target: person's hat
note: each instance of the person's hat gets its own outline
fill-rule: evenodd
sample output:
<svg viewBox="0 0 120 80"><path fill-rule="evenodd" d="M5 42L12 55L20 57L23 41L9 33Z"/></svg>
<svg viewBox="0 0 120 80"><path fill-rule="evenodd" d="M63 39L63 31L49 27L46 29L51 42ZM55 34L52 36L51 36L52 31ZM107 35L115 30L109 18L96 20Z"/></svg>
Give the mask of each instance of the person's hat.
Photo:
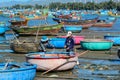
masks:
<svg viewBox="0 0 120 80"><path fill-rule="evenodd" d="M68 31L67 36L71 36L72 34L72 32L70 31Z"/></svg>
<svg viewBox="0 0 120 80"><path fill-rule="evenodd" d="M48 39L48 37L46 36L42 36L41 39L41 41L47 41Z"/></svg>

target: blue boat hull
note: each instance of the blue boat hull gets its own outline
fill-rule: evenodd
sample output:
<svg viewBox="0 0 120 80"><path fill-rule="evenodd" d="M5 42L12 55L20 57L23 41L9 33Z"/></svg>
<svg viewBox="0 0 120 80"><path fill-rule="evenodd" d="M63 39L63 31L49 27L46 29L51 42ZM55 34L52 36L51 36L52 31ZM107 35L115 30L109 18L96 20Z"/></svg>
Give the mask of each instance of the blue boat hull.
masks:
<svg viewBox="0 0 120 80"><path fill-rule="evenodd" d="M64 38L52 38L52 40L51 38L49 42L51 46L47 46L50 48L50 47L59 48L64 48L65 42L66 39Z"/></svg>
<svg viewBox="0 0 120 80"><path fill-rule="evenodd" d="M64 26L64 32L72 31L73 32L81 32L82 30L82 26L77 26L71 25L68 25Z"/></svg>
<svg viewBox="0 0 120 80"><path fill-rule="evenodd" d="M0 70L0 80L34 80L36 73L36 65L28 64L30 63L27 63L23 64L23 67L10 69L2 70ZM3 69L5 65L6 64L0 64L0 68ZM9 64L8 67L9 67L13 64Z"/></svg>
<svg viewBox="0 0 120 80"><path fill-rule="evenodd" d="M0 35L5 33L6 29L5 27L0 27Z"/></svg>
<svg viewBox="0 0 120 80"><path fill-rule="evenodd" d="M113 45L120 45L120 35L107 35L103 37L105 38L104 39L108 40L112 40L113 41Z"/></svg>

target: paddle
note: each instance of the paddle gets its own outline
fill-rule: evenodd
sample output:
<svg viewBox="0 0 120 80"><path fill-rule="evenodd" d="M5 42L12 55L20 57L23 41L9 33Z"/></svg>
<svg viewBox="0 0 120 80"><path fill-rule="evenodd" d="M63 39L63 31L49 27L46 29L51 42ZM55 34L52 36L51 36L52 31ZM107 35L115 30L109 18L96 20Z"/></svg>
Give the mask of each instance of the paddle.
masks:
<svg viewBox="0 0 120 80"><path fill-rule="evenodd" d="M7 62L4 67L3 70L6 70L8 66L9 62L14 61L11 59L7 59Z"/></svg>
<svg viewBox="0 0 120 80"><path fill-rule="evenodd" d="M79 57L84 54L88 52L90 50L87 50L77 55Z"/></svg>
<svg viewBox="0 0 120 80"><path fill-rule="evenodd" d="M47 70L48 71L43 72L42 75L46 74L47 73L56 69L70 62L79 62L77 61L68 61L64 63L59 65ZM78 57L88 52L88 50L81 53L82 54L77 55Z"/></svg>

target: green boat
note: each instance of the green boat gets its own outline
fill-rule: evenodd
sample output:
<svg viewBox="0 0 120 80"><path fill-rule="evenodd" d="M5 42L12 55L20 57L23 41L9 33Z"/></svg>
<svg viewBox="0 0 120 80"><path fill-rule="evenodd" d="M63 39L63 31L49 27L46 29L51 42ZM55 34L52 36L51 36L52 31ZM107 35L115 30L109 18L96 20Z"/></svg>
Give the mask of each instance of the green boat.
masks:
<svg viewBox="0 0 120 80"><path fill-rule="evenodd" d="M46 35L49 34L47 35L54 34L58 33L58 32L62 29L60 28L64 26L61 24L57 24L55 25L48 25L34 26L30 27L26 26L16 27L11 28L18 34L21 35L34 35L39 34L37 35L46 34Z"/></svg>
<svg viewBox="0 0 120 80"><path fill-rule="evenodd" d="M81 44L80 42L82 48L88 50L98 51L99 50L107 50L111 49L113 45L113 41L101 39L86 39L82 41L81 40Z"/></svg>

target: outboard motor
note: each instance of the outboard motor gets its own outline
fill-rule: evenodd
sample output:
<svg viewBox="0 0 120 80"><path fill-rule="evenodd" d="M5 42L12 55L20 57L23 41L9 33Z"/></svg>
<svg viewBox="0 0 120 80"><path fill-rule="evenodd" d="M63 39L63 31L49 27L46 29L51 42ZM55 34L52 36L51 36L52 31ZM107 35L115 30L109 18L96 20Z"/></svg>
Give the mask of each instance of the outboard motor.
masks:
<svg viewBox="0 0 120 80"><path fill-rule="evenodd" d="M119 47L117 54L120 59L120 49Z"/></svg>

